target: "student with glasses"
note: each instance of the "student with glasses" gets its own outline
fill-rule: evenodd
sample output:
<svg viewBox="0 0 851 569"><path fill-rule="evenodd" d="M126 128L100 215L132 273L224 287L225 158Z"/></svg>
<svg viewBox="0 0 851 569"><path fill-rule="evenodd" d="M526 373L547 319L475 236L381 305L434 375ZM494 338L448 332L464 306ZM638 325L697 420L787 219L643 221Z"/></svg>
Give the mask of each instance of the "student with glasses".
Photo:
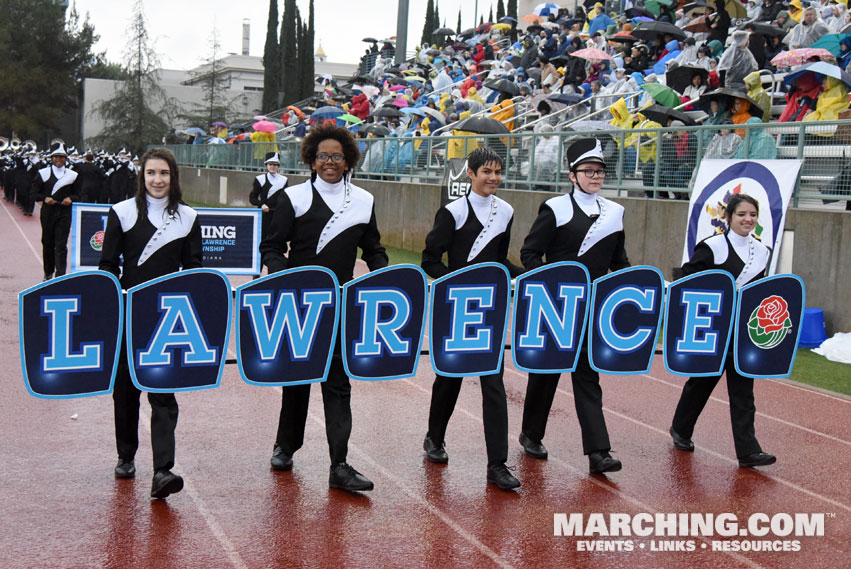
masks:
<svg viewBox="0 0 851 569"><path fill-rule="evenodd" d="M334 125L315 126L301 144L301 160L312 169L310 179L304 183L284 189L279 197L268 233L260 245L262 260L271 274L288 268L316 265L328 268L334 272L341 285L352 280L358 250L371 271L387 266L388 258L380 240L372 195L351 183L351 173L360 160L360 151L350 132ZM349 439L352 427L350 379L345 372L338 339L326 381L321 383L325 420L331 463L329 486L354 492L372 490L374 484L346 462ZM311 385L286 386L282 390L282 404L271 466L277 470L292 470L293 455L303 444Z"/></svg>
<svg viewBox="0 0 851 569"><path fill-rule="evenodd" d="M588 269L592 281L612 271L630 267L624 244L623 207L598 195L607 174L601 143L592 137L575 141L566 151L574 192L547 199L539 208L539 212L521 249L521 260L526 270L532 270L547 263L574 261L582 264ZM615 472L623 465L609 454L611 447L602 410L602 393L598 373L591 368L587 348L583 347L579 357L577 370L572 373L574 400L582 434L583 451L589 458L590 473ZM558 373L529 373L520 442L528 456L544 459L548 457L548 451L542 443L549 414L560 377Z"/></svg>

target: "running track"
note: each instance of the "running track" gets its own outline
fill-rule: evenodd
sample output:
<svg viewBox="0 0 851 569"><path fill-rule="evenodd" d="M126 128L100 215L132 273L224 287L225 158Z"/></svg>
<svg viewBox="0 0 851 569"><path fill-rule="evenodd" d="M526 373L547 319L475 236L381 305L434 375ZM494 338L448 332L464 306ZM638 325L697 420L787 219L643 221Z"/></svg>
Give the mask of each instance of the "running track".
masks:
<svg viewBox="0 0 851 569"><path fill-rule="evenodd" d="M674 451L667 430L684 379L667 374L659 358L648 376L602 377L606 415L616 457L624 461L624 470L607 477L590 477L581 448L568 376L562 378L545 440L551 459L543 462L524 456L517 441L526 380L506 357L510 429L510 461L524 485L516 494L486 486L480 391L476 379L467 379L447 434L448 467L425 462L421 451L433 377L425 357L416 378L386 382L353 382L354 427L348 460L376 483L375 491L360 496L327 489L328 457L318 388L314 390L304 449L296 454L294 471L280 474L268 468L280 403L280 388L250 386L242 382L234 365L228 365L219 389L182 394L176 470L186 478L186 490L162 502L149 499L151 464L144 397L136 480L115 480L111 474L115 461L111 398L104 396L70 400L39 400L27 394L20 374L16 293L40 281L41 267L38 216L26 218L4 200L0 214L0 331L7 340L0 352L0 374L4 387L0 407L0 567L243 568L292 567L688 567L749 567L782 568L851 567L851 400L782 381L758 380L756 429L764 449L778 455L778 464L756 471L736 467L724 386L720 384L697 425L695 454ZM741 521L755 513L825 513L824 536L762 538L800 541L800 552L712 552L712 541L734 539L718 537L694 538L694 552L651 552L652 542L673 538L632 537L633 551L579 552L581 537L553 536L554 513L733 513Z"/></svg>

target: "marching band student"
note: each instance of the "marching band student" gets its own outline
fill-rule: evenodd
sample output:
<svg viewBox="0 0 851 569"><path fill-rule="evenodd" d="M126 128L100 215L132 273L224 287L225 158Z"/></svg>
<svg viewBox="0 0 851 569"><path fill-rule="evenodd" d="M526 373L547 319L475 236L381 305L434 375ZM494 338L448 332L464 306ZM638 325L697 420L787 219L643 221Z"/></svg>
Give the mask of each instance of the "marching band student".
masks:
<svg viewBox="0 0 851 569"><path fill-rule="evenodd" d="M727 233L714 235L697 244L691 257L682 267L684 276L711 269L719 269L729 272L736 280L736 287L740 288L765 276L772 251L751 234L756 225L759 209L757 200L748 194L735 194L728 201L725 212L729 225ZM754 423L756 409L753 390L754 380L742 376L736 371L731 347L725 363L732 426L735 449L740 467L766 466L776 462L776 456L763 452L756 438ZM676 449L693 452L695 447L691 439L697 419L708 401L722 374L712 377L692 377L685 384L669 431Z"/></svg>
<svg viewBox="0 0 851 569"><path fill-rule="evenodd" d="M540 205L539 212L521 249L521 259L526 270L538 268L546 262L577 261L588 269L592 281L607 274L609 270L619 270L630 266L624 244L623 207L598 195L606 175L604 156L600 142L592 137L574 141L566 152L570 180L575 188L573 192L549 199ZM587 348L583 346L578 361L577 369L571 374L575 406L582 434L583 451L589 458L589 472L596 473L620 471L622 463L609 455L611 448L602 408L602 390L599 383L599 374L591 368ZM549 456L542 442L560 374L529 373L520 441L527 455L543 459Z"/></svg>
<svg viewBox="0 0 851 569"><path fill-rule="evenodd" d="M183 203L179 180L179 170L173 154L165 148L154 148L143 154L137 192L134 197L115 204L109 210L99 268L118 276L122 267L121 284L126 289L179 270L202 267L202 252L200 224L196 211ZM178 406L174 393L147 393L151 409L151 438L154 472L151 497L164 498L183 489L183 478L171 472L175 455L175 432L178 416ZM114 470L117 478L133 478L136 472L134 459L138 446L138 429L140 392L132 383L125 349L122 348L113 394L118 463Z"/></svg>
<svg viewBox="0 0 851 569"><path fill-rule="evenodd" d="M79 191L78 174L66 167L67 156L64 144L57 142L52 147L49 155L53 164L41 169L33 179L31 191L32 201L42 201L40 216L42 232L44 280L46 281L56 276L65 275L67 266L67 245L71 222L71 202L79 200Z"/></svg>
<svg viewBox="0 0 851 569"><path fill-rule="evenodd" d="M270 152L266 155L265 164L268 171L255 177L249 198L249 202L253 205L261 208L261 237L266 237L281 190L287 189L288 178L277 173L280 164L278 152Z"/></svg>
<svg viewBox="0 0 851 569"><path fill-rule="evenodd" d="M471 180L472 189L466 197L457 199L441 207L436 214L433 227L427 236L421 266L431 278L439 278L451 272L475 263L494 262L504 264L513 278L522 273L522 269L509 262L507 258L514 209L506 202L495 195L501 181L503 161L492 149L477 148L467 158L467 173ZM508 420L506 396L503 380L504 370L501 366L499 373L480 377L483 402L483 418L488 462L486 479L505 491L520 487L521 482L513 476L506 465L508 448ZM435 463L448 463L448 455L445 449L444 436L461 388L463 378L437 375L433 384L427 432L423 445L428 460ZM448 267L441 261L444 253L448 254Z"/></svg>
<svg viewBox="0 0 851 569"><path fill-rule="evenodd" d="M314 126L302 143L300 159L312 169L310 181L280 191L271 225L260 245L262 260L271 274L288 268L316 265L332 269L341 285L352 280L358 247L362 250L362 257L371 271L388 265L388 258L380 240L372 195L351 183L350 177L360 158L358 146L350 132L332 124ZM373 483L346 462L349 439L352 427L350 379L345 372L338 338L327 379L321 385L331 466L328 486L353 492L373 490ZM292 470L292 456L303 444L311 384L286 386L282 390L282 404L271 466L278 470Z"/></svg>

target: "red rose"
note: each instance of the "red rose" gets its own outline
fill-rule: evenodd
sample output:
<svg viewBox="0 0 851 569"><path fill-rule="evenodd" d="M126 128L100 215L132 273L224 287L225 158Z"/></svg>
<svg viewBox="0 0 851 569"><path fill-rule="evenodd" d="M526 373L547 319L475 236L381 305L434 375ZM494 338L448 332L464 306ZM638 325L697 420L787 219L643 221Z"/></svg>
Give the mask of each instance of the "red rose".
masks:
<svg viewBox="0 0 851 569"><path fill-rule="evenodd" d="M767 333L775 332L784 328L784 324L789 317L787 302L781 297L774 295L762 301L757 313L758 323Z"/></svg>
<svg viewBox="0 0 851 569"><path fill-rule="evenodd" d="M94 234L93 238L96 244L102 246L104 241L105 233L104 231L99 231Z"/></svg>

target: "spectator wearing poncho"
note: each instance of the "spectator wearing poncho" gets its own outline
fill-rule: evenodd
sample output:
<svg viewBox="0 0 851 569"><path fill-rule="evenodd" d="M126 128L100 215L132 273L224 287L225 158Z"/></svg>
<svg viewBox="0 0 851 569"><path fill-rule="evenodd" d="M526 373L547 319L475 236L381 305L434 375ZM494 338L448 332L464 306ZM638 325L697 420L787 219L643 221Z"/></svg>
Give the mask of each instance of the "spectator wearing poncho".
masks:
<svg viewBox="0 0 851 569"><path fill-rule="evenodd" d="M832 33L839 33L848 25L846 21L846 16L848 12L846 5L842 4L836 4L832 6L833 12L833 16L825 22Z"/></svg>
<svg viewBox="0 0 851 569"><path fill-rule="evenodd" d="M723 54L717 68L719 71L726 70L726 74L724 83L726 87L737 89L745 89L744 77L758 69L757 63L751 52L748 49L748 32L742 30L738 30L732 33L732 43Z"/></svg>
<svg viewBox="0 0 851 569"><path fill-rule="evenodd" d="M769 122L771 115L771 97L765 90L762 85L761 77L757 70L744 77L744 82L748 90L748 95L752 100L756 101L758 106L762 113L761 118L763 122Z"/></svg>
<svg viewBox="0 0 851 569"><path fill-rule="evenodd" d="M615 25L615 22L607 15L605 13L602 5L598 3L595 12L595 16L589 20L588 32L591 36L596 32L605 32L609 26Z"/></svg>
<svg viewBox="0 0 851 569"><path fill-rule="evenodd" d="M742 144L742 138L729 129L723 129L716 133L712 138L703 155L703 159L731 159L735 157ZM729 119L725 123L734 124Z"/></svg>
<svg viewBox="0 0 851 569"><path fill-rule="evenodd" d="M787 103L786 107L780 116L777 122L793 122L802 121L806 115L816 107L816 102L823 89L822 83L813 72L806 72L794 80L792 87L786 96Z"/></svg>
<svg viewBox="0 0 851 569"><path fill-rule="evenodd" d="M777 149L776 142L772 135L764 128L751 128L747 138L747 145L742 144L733 158L740 159L746 158L751 159L775 159L777 156ZM746 121L746 124L760 124L761 120L757 117L752 117ZM744 151L747 147L747 153Z"/></svg>
<svg viewBox="0 0 851 569"><path fill-rule="evenodd" d="M797 49L809 47L824 35L830 33L829 28L818 18L814 8L809 7L803 10L803 16L800 23L795 26L789 34L784 38L784 42L792 49Z"/></svg>
<svg viewBox="0 0 851 569"><path fill-rule="evenodd" d="M811 121L830 121L839 120L839 113L849 108L848 87L840 80L833 77L826 77L824 81L824 90L818 97L815 110L806 116L803 120L808 122ZM832 129L828 132L819 131L819 129L814 129L813 134L824 137L828 137L833 135Z"/></svg>

